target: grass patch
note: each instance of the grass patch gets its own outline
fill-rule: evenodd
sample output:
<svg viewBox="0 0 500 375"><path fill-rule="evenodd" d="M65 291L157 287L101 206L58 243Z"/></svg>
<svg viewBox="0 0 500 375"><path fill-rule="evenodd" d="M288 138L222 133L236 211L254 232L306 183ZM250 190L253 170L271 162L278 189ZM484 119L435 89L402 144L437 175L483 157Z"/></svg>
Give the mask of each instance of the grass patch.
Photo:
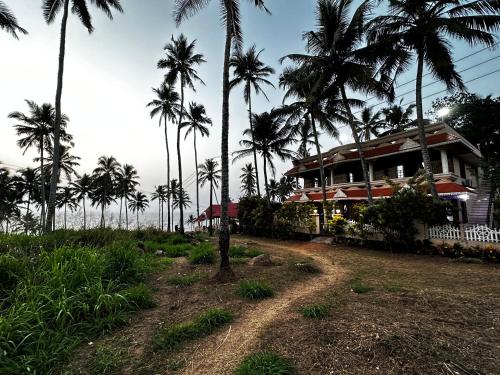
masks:
<svg viewBox="0 0 500 375"><path fill-rule="evenodd" d="M384 289L389 292L394 293L399 293L403 291L403 287L401 284L395 283L390 283L392 284L388 284L384 285Z"/></svg>
<svg viewBox="0 0 500 375"><path fill-rule="evenodd" d="M125 362L125 357L123 352L115 348L111 348L107 346L103 345L97 345L94 354L90 357L90 361L88 362L87 367L90 373L95 374L110 375L119 374L119 371L122 367Z"/></svg>
<svg viewBox="0 0 500 375"><path fill-rule="evenodd" d="M299 308L299 312L305 317L308 318L319 319L325 317L328 313L330 306L325 304L316 304L312 305L306 306Z"/></svg>
<svg viewBox="0 0 500 375"><path fill-rule="evenodd" d="M215 308L206 311L191 321L177 324L172 326L163 328L158 331L153 338L153 345L155 349L167 350L171 350L177 347L186 341L209 335L218 328L232 321L233 317L230 312L224 309L219 309Z"/></svg>
<svg viewBox="0 0 500 375"><path fill-rule="evenodd" d="M229 252L229 257L234 258L245 258L243 257L252 258L263 254L265 253L261 250L257 248L249 248L242 246L235 245L230 247Z"/></svg>
<svg viewBox="0 0 500 375"><path fill-rule="evenodd" d="M294 264L294 268L300 272L304 273L313 274L317 274L321 272L321 269L317 266L311 263L307 262L299 262L301 263L296 263Z"/></svg>
<svg viewBox="0 0 500 375"><path fill-rule="evenodd" d="M230 264L234 265L238 265L247 264L248 262L247 258L233 257L231 257L229 258Z"/></svg>
<svg viewBox="0 0 500 375"><path fill-rule="evenodd" d="M288 375L295 374L296 372L295 368L289 360L275 353L267 351L252 354L246 357L236 371L236 375Z"/></svg>
<svg viewBox="0 0 500 375"><path fill-rule="evenodd" d="M359 279L355 279L351 284L351 287L352 291L358 294L362 294L370 292L374 290L374 288L369 286L365 284Z"/></svg>
<svg viewBox="0 0 500 375"><path fill-rule="evenodd" d="M192 274L188 275L183 275L175 276L169 279L169 283L179 287L185 287L190 286L194 284L202 279L204 275L198 274Z"/></svg>
<svg viewBox="0 0 500 375"><path fill-rule="evenodd" d="M255 300L256 299L262 299L272 297L274 293L271 287L266 283L261 281L253 280L242 280L238 285L238 294L243 297L249 299Z"/></svg>
<svg viewBox="0 0 500 375"><path fill-rule="evenodd" d="M152 241L145 241L144 245L149 252L154 252L158 250L163 251L164 255L171 258L183 257L188 256L189 252L193 249L193 246L188 243L182 242L178 244L178 239L174 241L175 243L168 242L160 243Z"/></svg>
<svg viewBox="0 0 500 375"><path fill-rule="evenodd" d="M210 264L214 263L216 255L215 251L212 245L208 243L203 243L193 248L189 257L189 262L192 264Z"/></svg>

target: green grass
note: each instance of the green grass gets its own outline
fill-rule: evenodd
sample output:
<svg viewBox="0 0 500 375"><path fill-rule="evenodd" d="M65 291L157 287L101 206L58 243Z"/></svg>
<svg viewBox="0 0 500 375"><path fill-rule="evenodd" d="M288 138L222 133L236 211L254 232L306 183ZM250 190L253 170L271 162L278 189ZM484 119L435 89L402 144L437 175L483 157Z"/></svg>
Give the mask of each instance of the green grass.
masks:
<svg viewBox="0 0 500 375"><path fill-rule="evenodd" d="M144 245L149 252L154 252L158 250L163 251L164 255L171 258L183 257L188 256L189 252L193 249L193 246L188 243L181 243L173 244L169 242L161 243L156 242L152 241L145 241Z"/></svg>
<svg viewBox="0 0 500 375"><path fill-rule="evenodd" d="M174 325L160 329L153 338L153 345L155 349L164 350L171 350L181 345L183 342L206 336L210 334L218 328L232 321L234 316L227 310L214 308L206 311L195 318L194 320Z"/></svg>
<svg viewBox="0 0 500 375"><path fill-rule="evenodd" d="M229 257L234 258L245 258L243 257L253 258L260 255L264 254L265 253L261 250L257 248L246 248L248 247L234 245L230 247L229 252Z"/></svg>
<svg viewBox="0 0 500 375"><path fill-rule="evenodd" d="M392 283L384 285L385 290L392 293L399 293L403 291L404 289L402 285L398 283Z"/></svg>
<svg viewBox="0 0 500 375"><path fill-rule="evenodd" d="M190 286L201 280L204 276L205 275L197 274L191 274L189 275L181 275L175 276L171 278L168 280L170 284L181 287L185 287Z"/></svg>
<svg viewBox="0 0 500 375"><path fill-rule="evenodd" d="M238 285L238 294L243 297L249 299L255 300L256 299L262 299L272 297L274 293L271 287L266 283L261 281L253 280L242 280Z"/></svg>
<svg viewBox="0 0 500 375"><path fill-rule="evenodd" d="M295 263L294 266L296 270L303 273L316 274L321 272L321 269L315 265L311 263L307 262L301 262L299 263Z"/></svg>
<svg viewBox="0 0 500 375"><path fill-rule="evenodd" d="M210 264L214 263L216 255L215 251L212 245L208 243L203 243L193 248L189 257L189 262L192 264Z"/></svg>
<svg viewBox="0 0 500 375"><path fill-rule="evenodd" d="M121 351L101 344L96 346L96 350L91 357L86 367L87 367L90 373L94 374L111 375L118 374L120 370L125 362L126 355Z"/></svg>
<svg viewBox="0 0 500 375"><path fill-rule="evenodd" d="M374 290L374 288L369 286L368 285L363 283L360 279L356 279L351 283L351 287L352 291L358 294L362 294L370 292Z"/></svg>
<svg viewBox="0 0 500 375"><path fill-rule="evenodd" d="M295 368L289 360L275 353L267 351L252 354L246 357L236 371L236 375L291 375L296 373Z"/></svg>
<svg viewBox="0 0 500 375"><path fill-rule="evenodd" d="M312 305L304 306L300 308L299 307L299 311L304 317L308 318L319 319L325 317L328 313L330 306L325 304L316 304Z"/></svg>

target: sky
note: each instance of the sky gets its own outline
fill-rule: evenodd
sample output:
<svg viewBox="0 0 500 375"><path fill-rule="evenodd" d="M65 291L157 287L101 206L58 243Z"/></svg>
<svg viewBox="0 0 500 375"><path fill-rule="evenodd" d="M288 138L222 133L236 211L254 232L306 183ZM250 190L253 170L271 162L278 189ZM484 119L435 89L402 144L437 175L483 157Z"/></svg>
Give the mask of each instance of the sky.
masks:
<svg viewBox="0 0 500 375"><path fill-rule="evenodd" d="M198 67L198 72L206 85L196 83L196 92L187 89L186 100L204 104L213 122L210 138L198 139L199 164L208 157L220 157L220 147L224 32L219 20L219 1L213 0L209 6L177 28L172 17L174 0L122 0L123 14L115 13L113 22L94 8L90 9L96 31L90 35L74 15L69 15L62 109L71 119L67 130L74 136L75 146L72 154L81 157L79 172L92 172L100 155L114 155L120 162L134 165L139 172L142 192L151 193L156 185L166 184L166 156L163 130L159 128L157 119L151 119L146 104L154 98L152 88L161 85L164 73L156 68L157 61L164 56L163 48L171 37L184 33L189 40L197 40L196 51L203 54L208 62ZM16 144L17 137L13 127L14 122L6 117L11 111L27 111L24 100L29 99L39 103L54 102L58 57L60 16L54 24L48 25L43 20L40 0L6 0L7 4L16 15L20 23L30 34L17 40L0 30L0 162L15 167L33 166L34 150L23 154ZM276 85L283 67L278 61L283 55L304 51L303 32L314 28L315 1L311 0L268 0L271 16L253 8L243 1L242 12L245 49L255 43L258 49L264 49L261 55L262 60L276 69L277 74L271 79ZM465 82L499 69L499 51L486 50L456 63L459 70L470 68L462 73ZM248 126L248 117L241 89L232 91L230 102L230 130L229 151L237 150L241 134ZM181 158L185 184L192 201L195 202L194 157L192 138L183 141ZM469 90L484 95L500 95L500 71L466 84ZM281 105L283 94L279 89L267 88L268 101L262 96L253 97L253 112L262 112ZM236 201L240 195L240 168L251 159L233 164L230 169L230 196ZM454 57L458 59L480 50L464 43L452 42ZM424 81L424 97L440 91L445 88L428 75ZM405 104L414 99L413 82L397 89ZM335 139L323 136L320 141L325 150L339 144ZM200 191L201 211L208 206L208 189L203 187ZM291 166L291 161L277 164L276 178L280 177ZM171 154L175 152L175 126L169 125ZM398 83L402 84L414 78L414 71L410 70L399 78ZM172 178L177 177L177 158L174 154L171 158ZM345 143L352 141L348 130L344 127L341 131L341 140ZM425 99L424 105L428 108L432 100L446 93ZM369 100L367 105L375 105L380 101ZM375 10L383 13L383 7Z"/></svg>

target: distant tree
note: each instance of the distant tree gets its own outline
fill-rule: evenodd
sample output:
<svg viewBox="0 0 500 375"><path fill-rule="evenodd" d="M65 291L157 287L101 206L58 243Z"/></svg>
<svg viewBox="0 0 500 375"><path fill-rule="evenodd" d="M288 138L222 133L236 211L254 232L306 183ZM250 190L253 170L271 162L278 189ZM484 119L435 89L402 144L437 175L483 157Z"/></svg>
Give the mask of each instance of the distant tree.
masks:
<svg viewBox="0 0 500 375"><path fill-rule="evenodd" d="M159 185L155 187L155 191L151 194L151 201L158 200L159 209L158 218L158 228L162 230L164 229L164 221L163 216L164 218L164 204L167 200L168 190L167 186L163 185ZM168 213L170 213L170 210L168 210Z"/></svg>
<svg viewBox="0 0 500 375"><path fill-rule="evenodd" d="M69 186L64 186L66 187L61 188L58 195L57 204L58 209L64 208L64 229L67 229L67 207L72 211L76 210L78 206L78 202L73 189Z"/></svg>
<svg viewBox="0 0 500 375"><path fill-rule="evenodd" d="M230 67L234 69L233 74L234 78L229 82L230 90L240 84L244 84L244 98L245 102L248 106L248 113L251 136L253 141L253 134L254 128L252 120L252 104L251 97L253 87L256 94L262 93L267 100L269 100L261 85L275 86L267 79L276 72L273 68L263 63L260 59L260 55L263 50L257 52L255 44L244 53L238 49L230 60ZM260 186L258 170L257 153L254 148L253 153L257 193L260 197Z"/></svg>
<svg viewBox="0 0 500 375"><path fill-rule="evenodd" d="M413 118L414 108L415 110L415 104L409 105L405 108L402 105L403 100L402 98L398 104L391 104L390 106L383 108L380 112L384 119L384 127L386 130L379 135L384 137L385 135L394 134L408 130L408 129L416 126L416 122Z"/></svg>
<svg viewBox="0 0 500 375"><path fill-rule="evenodd" d="M27 195L26 204L27 202L26 211L27 216L30 212L30 205L36 192L37 188L40 184L38 172L32 168L26 168L19 170L15 180L16 184L19 186L18 190L22 191L22 195Z"/></svg>
<svg viewBox="0 0 500 375"><path fill-rule="evenodd" d="M166 58L162 59L158 62L158 68L167 70L165 78L167 82L173 84L179 79L180 83L180 106L178 122L177 137L178 172L179 174L178 181L181 191L183 186L182 167L181 148L180 141L181 129L184 117L184 91L187 86L195 92L194 81L198 81L204 84L203 80L199 77L194 67L204 62L203 55L195 53L196 40L190 43L182 33L177 39L171 38L171 43L167 44L164 49L166 52ZM181 194L180 199L181 201L179 206L180 212L180 216L179 229L182 234L184 231L184 206L182 201L183 197Z"/></svg>
<svg viewBox="0 0 500 375"><path fill-rule="evenodd" d="M268 184L266 188L269 194L270 199L273 203L274 202L276 201L279 194L279 182L274 179L270 179Z"/></svg>
<svg viewBox="0 0 500 375"><path fill-rule="evenodd" d="M256 191L256 175L254 165L248 162L241 170L242 174L240 175L241 185L241 189L245 196L251 196L255 195Z"/></svg>
<svg viewBox="0 0 500 375"><path fill-rule="evenodd" d="M18 39L17 33L25 34L29 33L26 30L19 26L17 19L13 13L9 9L6 4L2 1L0 1L0 29L6 30L10 34L17 39Z"/></svg>
<svg viewBox="0 0 500 375"><path fill-rule="evenodd" d="M18 204L22 199L22 194L16 188L15 180L11 177L8 170L4 168L0 168L0 224L5 222L4 232L9 234L9 229L10 223L20 216L20 211Z"/></svg>
<svg viewBox="0 0 500 375"><path fill-rule="evenodd" d="M284 176L280 179L279 183L277 195L279 201L283 203L285 201L289 198L294 191L295 190L299 188L299 187L295 179L295 178L288 176Z"/></svg>
<svg viewBox="0 0 500 375"><path fill-rule="evenodd" d="M116 185L117 195L120 199L119 224L119 228L121 228L122 208L122 203L124 199L126 224L126 228L128 231L128 206L127 202L133 195L136 189L139 184L138 179L139 179L137 171L133 166L128 164L124 164L121 168L118 169L116 176Z"/></svg>
<svg viewBox="0 0 500 375"><path fill-rule="evenodd" d="M183 189L181 190L180 186L179 185L177 195L176 193L175 198L173 201L173 207L176 208L180 208L181 203L182 204L184 209L186 209L190 207L192 202L191 201L188 193Z"/></svg>
<svg viewBox="0 0 500 375"><path fill-rule="evenodd" d="M191 225L191 231L194 231L194 225L197 221L193 214L190 214L188 220L186 222Z"/></svg>
<svg viewBox="0 0 500 375"><path fill-rule="evenodd" d="M79 161L81 158L77 156L71 155L71 147L67 145L61 145L59 150L60 154L59 159L59 165L58 169L59 173L63 173L66 180L71 181L74 176L78 177L78 174L75 168L80 165ZM49 149L47 157L45 159L45 175L51 175L53 169L52 165L55 159L53 153L53 149ZM34 158L35 163L40 161L38 157ZM56 181L60 183L60 175Z"/></svg>
<svg viewBox="0 0 500 375"><path fill-rule="evenodd" d="M136 213L137 226L137 230L141 229L140 228L139 217L139 212L144 213L145 209L149 206L149 202L146 195L144 193L140 192L136 192L129 201L128 206L132 211Z"/></svg>
<svg viewBox="0 0 500 375"><path fill-rule="evenodd" d="M221 179L220 171L222 170L218 169L219 165L218 162L213 159L206 159L204 163L199 166L199 176L200 186L203 187L208 183L210 187L209 212L209 235L212 236L213 234L212 218L213 194L214 189L219 187L219 183Z"/></svg>
<svg viewBox="0 0 500 375"><path fill-rule="evenodd" d="M196 103L192 101L189 106L189 110L186 115L188 120L183 123L182 127L186 128L185 140L189 134L193 134L195 162L196 184L196 198L197 212L198 218L200 214L199 205L199 185L197 147L196 134L197 136L198 131L202 137L209 137L209 129L204 125L212 125L212 121L206 114L206 110L204 106Z"/></svg>
<svg viewBox="0 0 500 375"><path fill-rule="evenodd" d="M373 112L372 108L366 107L362 110L360 118L357 119L356 124L359 134L360 138L365 141L369 141L372 135L375 137L379 136L381 128L384 128L385 124L383 120L381 120L381 112Z"/></svg>
<svg viewBox="0 0 500 375"><path fill-rule="evenodd" d="M91 196L93 187L93 181L91 176L85 173L70 185L75 195L77 202L82 201L83 215L83 229L86 230L86 198Z"/></svg>
<svg viewBox="0 0 500 375"><path fill-rule="evenodd" d="M116 181L120 166L117 160L112 156L109 157L105 156L101 156L98 160L98 166L94 169L92 178L93 182L93 187L91 197L93 207L94 206L100 206L101 210L100 228L105 228L105 208L115 201L116 191Z"/></svg>
<svg viewBox="0 0 500 375"><path fill-rule="evenodd" d="M53 23L61 9L63 13L62 16L60 38L57 84L55 104L54 139L54 151L55 159L53 165L52 177L50 183L50 191L49 198L47 222L45 230L49 232L53 229L50 224L55 213L57 184L59 161L60 152L59 152L61 132L62 116L61 103L63 83L63 76L65 59L66 33L70 5L71 3L71 12L77 16L90 34L94 29L88 7L88 0L43 0L42 10L45 21L49 24ZM112 19L112 9L122 12L120 0L90 0L90 3L103 11L108 18Z"/></svg>

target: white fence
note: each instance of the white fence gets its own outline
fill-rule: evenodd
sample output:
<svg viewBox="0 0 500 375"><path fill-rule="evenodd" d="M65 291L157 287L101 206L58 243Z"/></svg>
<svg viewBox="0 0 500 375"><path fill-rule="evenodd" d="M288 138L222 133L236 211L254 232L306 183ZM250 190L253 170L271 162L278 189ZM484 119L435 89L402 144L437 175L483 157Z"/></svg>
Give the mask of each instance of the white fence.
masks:
<svg viewBox="0 0 500 375"><path fill-rule="evenodd" d="M442 239L455 240L470 241L496 243L500 243L500 229L492 229L484 225L462 225L461 227L457 227L450 225L444 225L442 226L434 226L429 228L429 238L434 239Z"/></svg>

